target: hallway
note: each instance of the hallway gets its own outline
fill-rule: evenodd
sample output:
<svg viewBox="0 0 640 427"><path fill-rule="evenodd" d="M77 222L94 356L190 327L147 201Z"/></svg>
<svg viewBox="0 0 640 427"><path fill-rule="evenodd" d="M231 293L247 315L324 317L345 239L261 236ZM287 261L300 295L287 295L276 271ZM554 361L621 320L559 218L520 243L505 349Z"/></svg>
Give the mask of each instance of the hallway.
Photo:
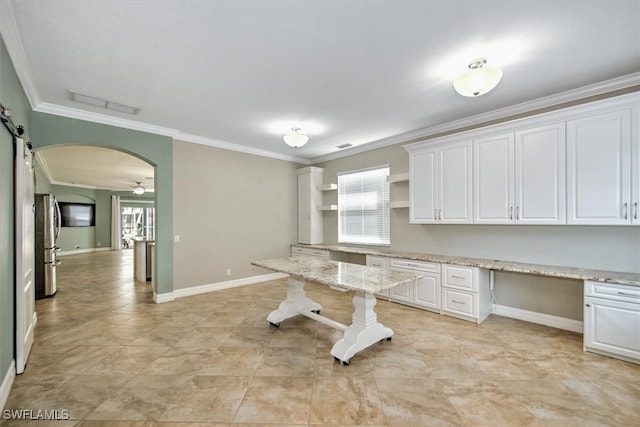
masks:
<svg viewBox="0 0 640 427"><path fill-rule="evenodd" d="M339 333L307 318L284 321L279 330L266 325L266 316L286 295L284 279L185 298L159 305L152 303L151 284L133 281L132 251L106 252L65 256L59 271L59 290L55 297L37 301L38 322L34 347L25 373L17 377L5 410L57 410L70 420L50 421L9 421L3 412L2 426L156 427L177 426L267 426L350 425L381 426L633 426L640 417L640 366L582 352L582 335L492 315L482 326L380 300L376 308L381 322L395 330L394 340L376 345L353 358L349 367L338 365L328 353ZM323 314L344 323L350 323L352 294L332 291L325 286L307 284L307 295L323 305Z"/></svg>

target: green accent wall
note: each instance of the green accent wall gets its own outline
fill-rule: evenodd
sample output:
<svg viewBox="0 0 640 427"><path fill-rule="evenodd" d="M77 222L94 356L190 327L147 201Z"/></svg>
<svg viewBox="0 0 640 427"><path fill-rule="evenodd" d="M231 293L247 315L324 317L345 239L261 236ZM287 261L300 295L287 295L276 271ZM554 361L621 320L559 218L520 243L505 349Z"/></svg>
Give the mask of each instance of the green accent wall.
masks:
<svg viewBox="0 0 640 427"><path fill-rule="evenodd" d="M173 292L173 143L170 137L163 136L96 123L38 112L32 112L32 130L34 149L38 150L57 145L85 145L105 147L122 151L135 156L153 165L155 172L156 244L156 276L154 282L154 291L158 294Z"/></svg>
<svg viewBox="0 0 640 427"><path fill-rule="evenodd" d="M13 187L14 183L13 170L14 151L12 136L0 124L0 382L4 379L15 357L14 308L15 265L14 250L14 208ZM31 108L15 71L3 40L0 38L0 103L11 110L13 124L25 126L26 132L24 136L26 141L30 140L29 118L31 113Z"/></svg>
<svg viewBox="0 0 640 427"><path fill-rule="evenodd" d="M62 252L70 251L80 249L107 248L111 246L111 235L110 231L111 225L111 192L107 190L101 190L58 185L52 185L49 189L50 193L54 194L59 202L67 202L90 203L95 204L95 227L62 227L56 245L61 248Z"/></svg>

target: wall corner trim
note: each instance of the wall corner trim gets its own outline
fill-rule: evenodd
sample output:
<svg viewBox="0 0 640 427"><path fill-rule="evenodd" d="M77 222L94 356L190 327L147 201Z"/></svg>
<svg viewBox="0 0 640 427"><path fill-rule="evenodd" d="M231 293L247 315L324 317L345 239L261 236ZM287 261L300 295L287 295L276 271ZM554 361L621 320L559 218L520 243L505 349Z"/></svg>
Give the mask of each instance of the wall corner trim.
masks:
<svg viewBox="0 0 640 427"><path fill-rule="evenodd" d="M534 312L501 305L494 305L493 307L492 314L543 325L578 333L583 333L583 322L577 320L550 315L542 313Z"/></svg>
<svg viewBox="0 0 640 427"><path fill-rule="evenodd" d="M3 411L8 400L12 386L16 377L16 369L15 360L12 361L7 371L4 376L2 383L0 385L0 409Z"/></svg>
<svg viewBox="0 0 640 427"><path fill-rule="evenodd" d="M215 283L191 287L182 289L178 289L173 292L175 298L179 298L211 292L220 290L233 288L263 282L280 279L288 277L288 274L278 273L269 273L271 274L266 274L239 279Z"/></svg>

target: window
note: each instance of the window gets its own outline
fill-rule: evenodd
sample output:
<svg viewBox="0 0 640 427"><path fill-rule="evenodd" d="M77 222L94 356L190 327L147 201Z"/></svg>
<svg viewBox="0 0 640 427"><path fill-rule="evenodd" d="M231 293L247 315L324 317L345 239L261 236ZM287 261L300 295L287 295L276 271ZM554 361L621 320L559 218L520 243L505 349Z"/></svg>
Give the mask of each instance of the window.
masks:
<svg viewBox="0 0 640 427"><path fill-rule="evenodd" d="M390 244L389 217L389 185L386 178L389 174L389 167L377 168L354 172L349 172L338 175L338 216L339 242L348 243L386 245Z"/></svg>

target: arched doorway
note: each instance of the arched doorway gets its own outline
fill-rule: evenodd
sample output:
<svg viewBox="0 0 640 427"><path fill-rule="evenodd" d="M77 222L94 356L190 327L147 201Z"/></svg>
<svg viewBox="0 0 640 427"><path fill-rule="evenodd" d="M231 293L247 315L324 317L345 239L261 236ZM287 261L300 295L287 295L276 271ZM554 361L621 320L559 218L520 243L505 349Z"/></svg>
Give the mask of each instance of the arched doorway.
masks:
<svg viewBox="0 0 640 427"><path fill-rule="evenodd" d="M155 247L154 298L155 302L173 301L173 210L172 139L169 137L96 123L36 112L32 115L32 135L34 149L38 150L58 146L89 146L106 148L126 153L153 165L155 194L156 222Z"/></svg>

